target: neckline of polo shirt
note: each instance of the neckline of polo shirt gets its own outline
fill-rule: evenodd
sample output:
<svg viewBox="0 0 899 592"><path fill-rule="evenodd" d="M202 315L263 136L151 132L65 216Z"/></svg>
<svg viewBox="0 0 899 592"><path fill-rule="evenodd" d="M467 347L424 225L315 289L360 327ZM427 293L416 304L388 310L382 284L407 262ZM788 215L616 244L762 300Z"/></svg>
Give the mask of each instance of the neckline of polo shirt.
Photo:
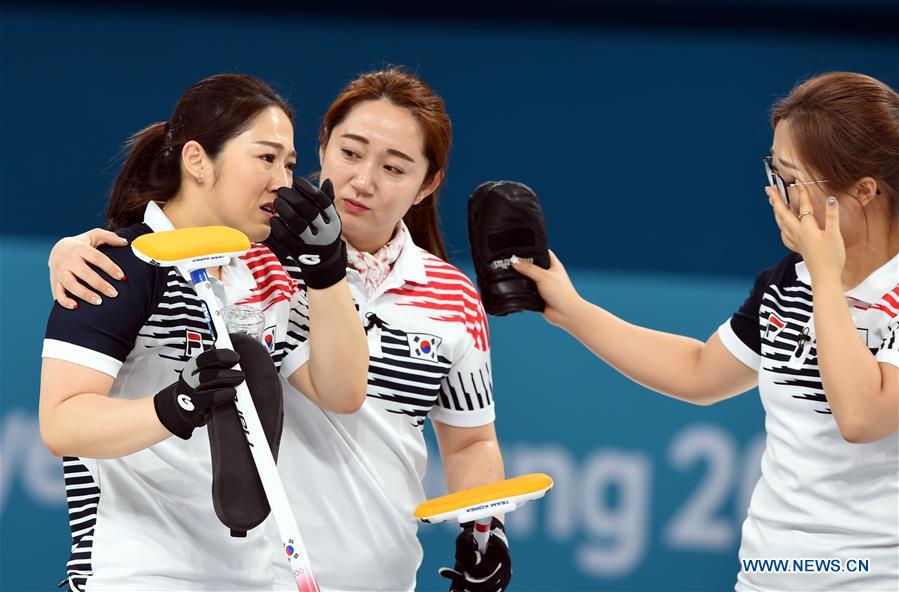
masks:
<svg viewBox="0 0 899 592"><path fill-rule="evenodd" d="M845 295L869 304L875 303L885 294L894 288L899 284L899 253L864 279L860 284L846 292Z"/></svg>
<svg viewBox="0 0 899 592"><path fill-rule="evenodd" d="M238 302L253 292L252 288L257 284L248 266L241 257L232 257L230 263L226 266L222 266L222 280L210 275L208 278L226 287L227 296L237 298L231 302ZM143 222L154 232L159 232L171 230L175 230L174 226L165 214L160 205L154 201L149 201L146 207ZM177 268L181 276L191 284L192 280L187 272ZM229 282L224 282L227 275Z"/></svg>
<svg viewBox="0 0 899 592"><path fill-rule="evenodd" d="M144 215L144 223L151 228L152 232L160 232L176 229L164 213L160 205L154 201L148 201Z"/></svg>
<svg viewBox="0 0 899 592"><path fill-rule="evenodd" d="M419 248L412 239L411 232L406 232L404 236L402 249L389 274L398 274L404 283L414 283L422 285L426 285L428 281L423 260Z"/></svg>
<svg viewBox="0 0 899 592"><path fill-rule="evenodd" d="M866 304L872 304L876 302L885 294L895 287L899 281L899 253L883 265L871 273L856 286L844 292L844 296L857 300ZM800 261L795 266L797 278L807 285L811 285L811 279L805 261Z"/></svg>

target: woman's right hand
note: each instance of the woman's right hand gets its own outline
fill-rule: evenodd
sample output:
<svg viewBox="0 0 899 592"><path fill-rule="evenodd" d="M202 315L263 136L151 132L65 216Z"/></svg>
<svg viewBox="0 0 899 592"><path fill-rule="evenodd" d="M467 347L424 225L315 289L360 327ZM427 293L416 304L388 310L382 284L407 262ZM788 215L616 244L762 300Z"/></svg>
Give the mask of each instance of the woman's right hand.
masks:
<svg viewBox="0 0 899 592"><path fill-rule="evenodd" d="M99 275L91 266L95 266L110 276L121 281L126 279L125 275L119 267L96 248L104 244L119 247L127 245L128 241L112 232L96 228L79 235L62 239L56 243L51 251L48 262L50 273L51 291L55 300L62 306L69 309L77 309L78 303L66 293L95 305L99 305L102 301L100 294L115 298L118 293L113 286ZM86 282L87 286L78 281Z"/></svg>
<svg viewBox="0 0 899 592"><path fill-rule="evenodd" d="M552 324L559 326L564 326L565 318L582 299L573 285L563 265L550 249L549 253L550 267L545 269L528 261L513 257L512 264L514 269L535 282L539 292L546 304L543 314L546 320Z"/></svg>

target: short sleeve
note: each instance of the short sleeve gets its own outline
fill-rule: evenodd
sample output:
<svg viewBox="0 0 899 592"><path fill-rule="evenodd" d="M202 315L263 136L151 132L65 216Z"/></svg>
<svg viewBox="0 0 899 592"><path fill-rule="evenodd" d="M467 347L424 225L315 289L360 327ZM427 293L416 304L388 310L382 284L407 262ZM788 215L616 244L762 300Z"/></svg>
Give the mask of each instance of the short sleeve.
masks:
<svg viewBox="0 0 899 592"><path fill-rule="evenodd" d="M899 315L892 318L887 330L885 337L875 355L876 361L890 364L899 367Z"/></svg>
<svg viewBox="0 0 899 592"><path fill-rule="evenodd" d="M784 258L776 265L767 269L758 275L748 296L738 310L724 323L720 326L717 332L723 344L731 354L751 369L758 370L761 362L761 337L759 317L762 300L765 292L772 283L783 282L787 274L793 273L798 257L792 254Z"/></svg>
<svg viewBox="0 0 899 592"><path fill-rule="evenodd" d="M278 302L286 296L289 300L286 317L279 312L274 323L279 326L286 324L282 338L277 336L278 344L273 358L278 366L280 375L288 378L309 360L309 310L305 284L303 280L302 273L295 260L276 242L270 238L259 244L248 262L257 282L258 300L265 302L265 308L272 306L272 301ZM276 328L275 335L282 335L280 328Z"/></svg>
<svg viewBox="0 0 899 592"><path fill-rule="evenodd" d="M477 427L492 423L495 419L490 349L487 339L466 333L461 355L454 361L447 374L441 381L439 395L429 415L431 419L456 427ZM479 300L478 302L480 322L486 327L486 316Z"/></svg>
<svg viewBox="0 0 899 592"><path fill-rule="evenodd" d="M75 310L69 310L55 303L49 316L43 345L42 358L60 359L96 370L115 378L134 345L139 332L149 317L158 297L160 282L158 276L159 270L137 259L129 247L119 248L104 246L99 249L114 261L127 276L127 281L117 282L95 267L97 272L117 288L119 295L115 298L105 298L100 306L83 303ZM134 234L129 240L140 234Z"/></svg>
<svg viewBox="0 0 899 592"><path fill-rule="evenodd" d="M302 284L298 291L291 299L285 342L285 353L280 365L281 376L288 377L305 364L309 359L309 311L305 288Z"/></svg>

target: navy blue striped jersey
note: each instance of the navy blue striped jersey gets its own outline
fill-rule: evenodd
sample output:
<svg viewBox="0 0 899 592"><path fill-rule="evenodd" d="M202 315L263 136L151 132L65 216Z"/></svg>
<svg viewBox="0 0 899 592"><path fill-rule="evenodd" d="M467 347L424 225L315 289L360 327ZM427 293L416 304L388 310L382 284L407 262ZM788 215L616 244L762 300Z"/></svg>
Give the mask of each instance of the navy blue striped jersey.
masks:
<svg viewBox="0 0 899 592"><path fill-rule="evenodd" d="M285 424L278 467L296 509L299 525L305 539L315 542L311 550L319 582L328 589L412 590L422 554L413 510L425 497L422 483L428 459L423 430L427 419L457 428L472 428L491 424L495 419L489 332L481 300L471 281L459 270L417 246L402 226L403 248L384 282L370 294L359 272L349 268L347 278L368 337L369 353L368 397L360 410L350 415L324 412L285 384ZM296 588L279 552L272 560L282 590ZM302 284L301 270L288 266L295 279Z"/></svg>
<svg viewBox="0 0 899 592"><path fill-rule="evenodd" d="M832 414L819 370L811 280L805 264L798 255L790 255L758 276L751 293L739 310L719 328L718 336L734 356L759 373L759 389L766 416L766 446L762 459L762 476L755 489L744 525L740 557L744 559L769 558L868 558L876 569L867 574L844 573L815 578L803 573L739 573L737 589L829 589L852 590L895 589L899 577L899 438L896 434L870 444L855 444L845 441ZM845 293L846 303L860 339L879 363L899 366L899 255Z"/></svg>
<svg viewBox="0 0 899 592"><path fill-rule="evenodd" d="M187 442L173 437L131 455L115 459L64 458L64 465L72 538L72 554L68 566L68 583L73 590L255 590L271 584L269 541L260 527L243 539L232 538L215 515L210 492L212 480L208 439L205 428L198 428ZM213 344L203 305L188 280L175 268L154 267L139 260L128 247L101 249L121 267L128 279L117 284L119 297L105 299L101 306L83 305L74 311L54 306L47 325L42 357L62 360L115 378L108 396L133 400L150 396L176 380L185 363ZM222 281L212 279L225 304L239 303L259 309L266 320L262 337L282 375L288 376L307 360L308 312L297 286L270 247L256 243L243 257L222 268ZM147 232L172 228L156 204L149 204L144 222L119 231L129 242Z"/></svg>

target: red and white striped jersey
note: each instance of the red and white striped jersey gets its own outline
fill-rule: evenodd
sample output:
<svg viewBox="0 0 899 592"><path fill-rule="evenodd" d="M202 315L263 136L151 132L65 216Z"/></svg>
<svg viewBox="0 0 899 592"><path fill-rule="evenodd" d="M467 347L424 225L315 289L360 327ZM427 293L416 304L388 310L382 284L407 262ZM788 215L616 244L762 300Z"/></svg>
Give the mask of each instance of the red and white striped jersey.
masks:
<svg viewBox="0 0 899 592"><path fill-rule="evenodd" d="M458 269L416 246L407 232L401 253L384 282L368 296L359 272L349 268L347 278L368 337L370 358L367 401L354 414L334 414L322 410L285 384L285 419L278 465L323 590L412 590L422 556L413 509L425 499L422 482L428 458L422 427L427 418L458 427L482 426L494 422L494 396L491 377L489 329L480 298L471 281ZM275 573L280 575L280 590L296 589L279 552L272 560ZM299 269L287 267L299 282L303 282Z"/></svg>

